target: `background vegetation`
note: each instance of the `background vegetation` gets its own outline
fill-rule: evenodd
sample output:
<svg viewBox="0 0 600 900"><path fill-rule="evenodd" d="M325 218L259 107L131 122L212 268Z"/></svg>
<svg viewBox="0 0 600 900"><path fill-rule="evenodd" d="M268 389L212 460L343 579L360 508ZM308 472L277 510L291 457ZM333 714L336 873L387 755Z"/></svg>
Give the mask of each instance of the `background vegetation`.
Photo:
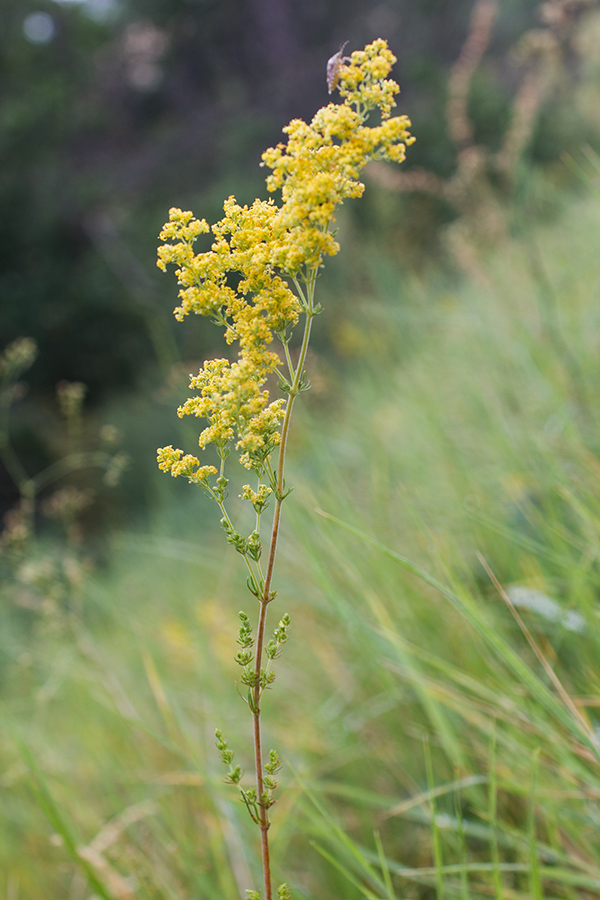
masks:
<svg viewBox="0 0 600 900"><path fill-rule="evenodd" d="M308 117L327 100L323 63L347 37L353 47L384 35L399 58L400 110L410 113L417 137L405 178L373 168L363 202L346 207L339 226L343 251L323 275L320 300L326 305L311 363L312 388L294 431L279 592L294 626L267 714L273 740L287 757L273 830L277 872L304 898L600 898L599 655L598 237L599 21L594 3L313 3L277 2L28 3L7 0L0 11L2 85L0 155L2 344L34 337L39 352L28 371L5 381L2 410L11 402L10 441L25 473L19 479L3 442L0 637L1 769L0 888L9 900L235 898L256 879L253 837L240 804L225 785L213 741L215 723L244 747L232 652L243 574L216 533L202 495L155 472L154 447L171 442L187 373L212 349L202 327L172 325L173 285L153 272L156 235L171 204L217 217L222 199L234 191L242 202L263 193L259 156L292 115Z"/></svg>

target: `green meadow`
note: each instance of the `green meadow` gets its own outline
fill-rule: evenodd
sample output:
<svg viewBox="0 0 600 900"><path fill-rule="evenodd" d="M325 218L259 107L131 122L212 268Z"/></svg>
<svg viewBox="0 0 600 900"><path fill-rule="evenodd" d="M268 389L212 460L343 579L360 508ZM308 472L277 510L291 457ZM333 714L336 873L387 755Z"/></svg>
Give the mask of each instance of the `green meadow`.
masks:
<svg viewBox="0 0 600 900"><path fill-rule="evenodd" d="M523 202L510 224L510 236L477 251L477 271L466 276L436 262L411 269L373 239L360 258L351 220L341 219L342 254L323 290L333 298L308 365L313 386L293 423L287 477L294 490L285 505L273 616L289 612L292 626L275 684L263 702L265 747L275 744L284 761L271 831L274 875L303 900L573 899L600 897L600 341L600 205L594 156L576 162L580 183L567 191L541 176L535 191L543 212L534 216ZM225 544L203 490L173 482L153 469L156 438L144 419L153 415L176 428L157 394L144 401L124 399L105 415L130 424L157 502L143 517L113 523L96 565L87 565L85 551L41 536L0 587L1 759L0 894L8 900L234 900L260 879L255 830L225 775L214 745L214 727L224 728L242 768L252 771L248 728L234 659L238 609L248 607L243 561ZM335 361L324 351L328 340L338 349ZM182 403L182 381L170 396Z"/></svg>

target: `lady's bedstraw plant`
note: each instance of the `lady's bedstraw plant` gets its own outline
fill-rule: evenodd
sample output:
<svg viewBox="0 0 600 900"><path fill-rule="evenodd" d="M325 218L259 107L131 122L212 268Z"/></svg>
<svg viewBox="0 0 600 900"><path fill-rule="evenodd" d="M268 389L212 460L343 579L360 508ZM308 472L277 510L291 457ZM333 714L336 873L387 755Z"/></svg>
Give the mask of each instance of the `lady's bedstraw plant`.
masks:
<svg viewBox="0 0 600 900"><path fill-rule="evenodd" d="M248 571L247 587L258 602L258 622L254 633L248 614L241 612L236 662L242 667L241 682L248 687L246 700L253 719L255 787L248 787L221 731L216 732L217 746L228 769L227 780L236 786L253 821L260 828L265 900L272 899L268 833L280 760L273 749L264 762L261 729L261 704L264 692L276 679L271 667L288 638L289 616L283 614L270 640L265 638L267 610L276 593L272 586L282 504L290 492L285 483L284 466L294 400L309 387L305 367L312 322L322 309L315 301L315 286L325 256L333 256L340 250L333 229L335 208L347 198L361 197L365 187L357 178L369 159L404 161L406 145L414 141L407 116L389 117L399 85L386 77L396 59L381 38L347 58L340 51L330 60L327 71L329 92L337 87L343 102L322 107L309 124L295 118L284 130L289 140L263 153L262 164L272 170L266 179L269 192L280 191L280 202L258 200L242 208L231 195L224 205L224 218L212 226L175 207L161 233L157 266L176 265L181 305L174 310L179 322L190 312L206 316L224 329L226 342L238 346L237 360L209 359L189 384L197 393L178 409L178 416L193 415L208 421L198 440L202 449L213 443L218 459L218 468L170 446L158 450L159 469L198 484L217 505L227 539L243 557ZM254 484L243 484L241 497L252 506L255 517L254 530L246 537L238 531L227 508L229 477L224 473L232 448L238 451L241 465L253 475ZM266 560L263 566L262 519L271 502L273 514ZM271 400L264 382L275 372L283 397ZM193 253L197 237L212 232L212 244L207 252ZM302 319L302 337L298 353L290 352L292 334ZM379 109L381 124L366 125L372 111ZM291 896L285 883L276 891L280 900ZM250 890L249 900L260 900L262 892ZM281 345L281 354L272 349L276 339Z"/></svg>

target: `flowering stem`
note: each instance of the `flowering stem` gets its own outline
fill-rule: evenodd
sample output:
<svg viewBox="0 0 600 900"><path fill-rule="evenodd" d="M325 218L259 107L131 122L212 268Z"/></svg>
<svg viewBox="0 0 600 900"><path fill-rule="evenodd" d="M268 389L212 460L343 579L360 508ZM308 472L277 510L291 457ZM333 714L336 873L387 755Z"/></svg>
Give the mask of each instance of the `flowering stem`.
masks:
<svg viewBox="0 0 600 900"><path fill-rule="evenodd" d="M307 311L303 339L297 365L289 394L289 398L282 426L277 473L277 490L267 568L265 576L263 593L260 599L260 611L256 637L255 672L255 682L253 690L253 732L257 790L265 896L265 900L272 900L272 893L268 831L270 824L267 805L263 802L264 788L260 701L263 689L261 685L261 676L264 642L268 604L273 598L271 588L281 517L281 508L285 496L284 464L292 412L295 399L299 392L309 344L312 321L315 315L313 308L313 302L316 272L309 283L309 293L310 303Z"/></svg>
<svg viewBox="0 0 600 900"><path fill-rule="evenodd" d="M246 699L253 717L256 788L241 788L242 767L231 767L233 754L220 732L215 732L222 761L231 768L227 779L238 787L251 817L261 830L264 893L248 891L252 900L272 900L268 831L279 760L275 750L269 751L269 761L263 766L260 704L264 692L275 676L270 664L287 638L288 614L284 615L271 641L265 642L267 609L275 594L272 584L283 502L289 491L285 486L284 466L293 408L297 395L308 388L304 371L313 319L321 310L314 302L316 280L324 259L340 251L332 229L336 205L362 194L364 186L356 177L371 158L402 162L406 146L414 141L407 116L389 117L399 85L386 77L396 59L383 39L379 39L344 58L342 48L328 63L329 90L338 86L342 102L319 109L309 124L295 119L284 129L289 141L264 152L261 162L272 171L267 178L268 191L281 191L281 204L259 200L241 208L232 195L224 204L224 218L212 226L188 212L173 207L159 237L158 266L164 270L168 263L178 265L181 304L174 312L178 320L193 312L209 317L225 328L227 342L239 341L238 361L209 360L189 385L199 393L177 410L179 415L196 415L209 421L198 442L203 449L210 442L223 449L231 439L241 452L240 463L258 474L257 492L245 484L243 498L251 503L256 513L256 529L247 539L237 532L224 510L227 481L222 470L214 488L209 483L218 470L171 446L158 449L159 467L202 486L221 507L227 539L244 557L251 574L247 585L261 606L254 640L247 614L240 613L240 650L235 659L243 669L242 681L250 688ZM269 494L273 494L274 510L267 564L263 579L261 563L260 517ZM299 356L294 366L287 338L302 313L306 316ZM269 390L261 390L271 372L280 377L280 387L289 397L269 403ZM194 254L192 246L198 235L211 233L214 239L210 251ZM378 108L382 123L371 129L365 124L368 114ZM282 359L268 347L277 335L283 343ZM283 883L276 892L279 900L289 898L289 889ZM270 461L279 441L277 469Z"/></svg>

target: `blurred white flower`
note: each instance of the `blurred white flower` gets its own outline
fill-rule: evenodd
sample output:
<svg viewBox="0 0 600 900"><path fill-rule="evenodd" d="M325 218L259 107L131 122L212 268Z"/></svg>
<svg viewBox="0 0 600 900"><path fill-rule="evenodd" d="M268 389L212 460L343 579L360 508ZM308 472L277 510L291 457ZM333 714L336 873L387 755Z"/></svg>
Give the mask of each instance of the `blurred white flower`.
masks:
<svg viewBox="0 0 600 900"><path fill-rule="evenodd" d="M541 591L521 585L514 585L505 590L513 606L527 609L537 613L547 620L558 624L567 630L580 633L584 631L585 625L585 619L578 613L572 610L564 611L556 601Z"/></svg>

